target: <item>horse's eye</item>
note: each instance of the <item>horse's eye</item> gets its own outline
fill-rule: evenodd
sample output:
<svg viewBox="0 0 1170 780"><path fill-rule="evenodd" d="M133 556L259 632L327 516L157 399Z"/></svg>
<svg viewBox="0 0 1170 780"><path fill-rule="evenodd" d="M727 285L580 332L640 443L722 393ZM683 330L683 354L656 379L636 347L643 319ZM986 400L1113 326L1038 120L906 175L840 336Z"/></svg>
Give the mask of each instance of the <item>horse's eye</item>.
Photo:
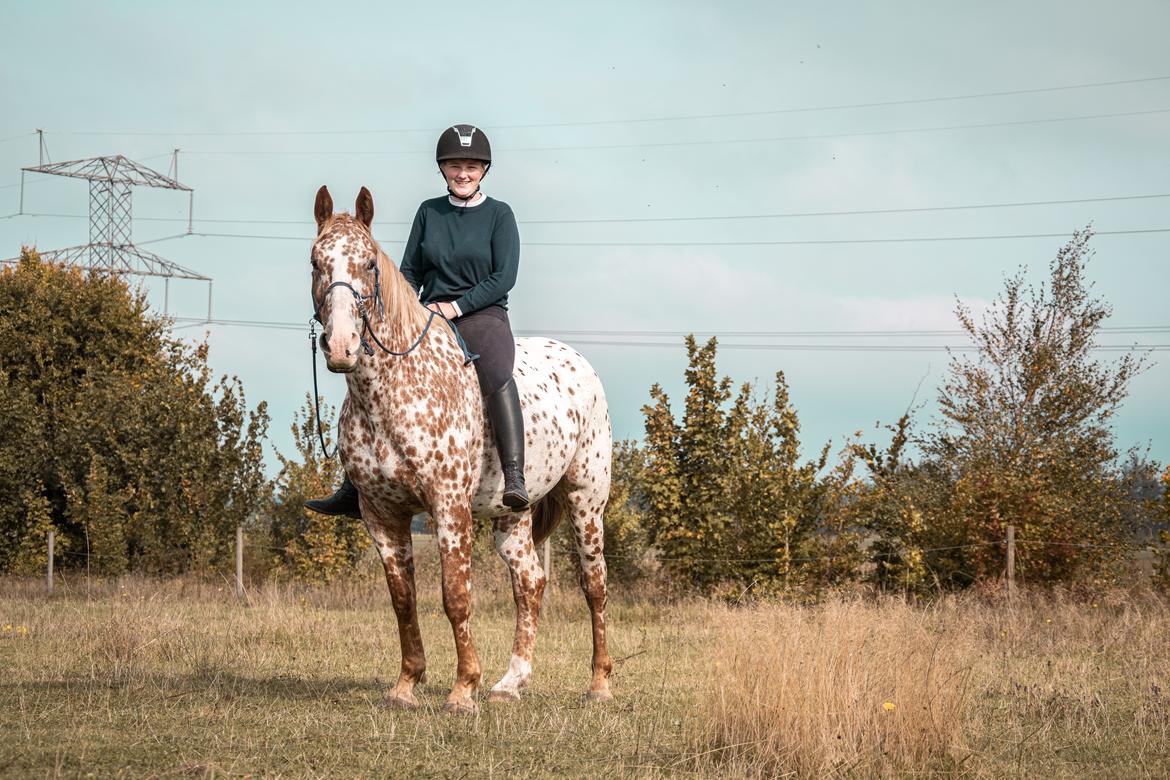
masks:
<svg viewBox="0 0 1170 780"><path fill-rule="evenodd" d="M374 269L376 265L376 261L372 260L368 263L367 268L369 270L374 270Z"/></svg>

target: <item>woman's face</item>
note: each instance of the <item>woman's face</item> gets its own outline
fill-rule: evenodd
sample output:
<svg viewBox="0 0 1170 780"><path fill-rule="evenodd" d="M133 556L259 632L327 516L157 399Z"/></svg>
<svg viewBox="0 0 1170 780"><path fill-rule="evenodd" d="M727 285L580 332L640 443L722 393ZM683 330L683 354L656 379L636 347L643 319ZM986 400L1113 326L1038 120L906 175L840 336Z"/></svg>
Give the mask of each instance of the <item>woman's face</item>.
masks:
<svg viewBox="0 0 1170 780"><path fill-rule="evenodd" d="M484 163L480 160L460 159L444 160L440 165L440 169L452 194L461 199L468 199L475 193L486 170Z"/></svg>

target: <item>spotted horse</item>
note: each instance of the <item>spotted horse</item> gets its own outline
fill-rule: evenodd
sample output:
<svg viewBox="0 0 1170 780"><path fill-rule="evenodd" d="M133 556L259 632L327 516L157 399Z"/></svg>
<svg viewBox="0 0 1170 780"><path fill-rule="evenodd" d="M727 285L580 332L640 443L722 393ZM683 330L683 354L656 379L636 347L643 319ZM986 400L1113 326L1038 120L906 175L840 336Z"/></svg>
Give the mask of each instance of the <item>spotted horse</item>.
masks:
<svg viewBox="0 0 1170 780"><path fill-rule="evenodd" d="M443 605L454 634L457 657L456 680L443 709L459 714L476 713L481 668L470 626L472 517L492 518L496 551L509 567L517 615L513 648L507 671L491 690L489 701L515 701L531 679L538 616L547 579L535 549L565 515L571 523L580 562L580 582L591 614L593 650L588 700L611 700L605 614L607 591L602 518L610 486L612 435L604 389L595 371L579 353L558 341L544 338L518 338L514 374L523 409L526 435L526 484L533 503L518 513L502 505L503 475L475 373L451 329L420 304L412 288L372 237L373 198L364 186L356 199L355 214L334 213L331 195L323 185L316 195L315 212L318 234L311 251L313 300L323 329L320 344L329 370L346 375L347 391L338 422L338 447L344 469L359 492L361 514L382 559L399 629L401 666L398 682L384 696L388 706L416 708L415 686L425 679L426 660L417 617L410 520L415 513L428 511L436 523L441 565Z"/></svg>

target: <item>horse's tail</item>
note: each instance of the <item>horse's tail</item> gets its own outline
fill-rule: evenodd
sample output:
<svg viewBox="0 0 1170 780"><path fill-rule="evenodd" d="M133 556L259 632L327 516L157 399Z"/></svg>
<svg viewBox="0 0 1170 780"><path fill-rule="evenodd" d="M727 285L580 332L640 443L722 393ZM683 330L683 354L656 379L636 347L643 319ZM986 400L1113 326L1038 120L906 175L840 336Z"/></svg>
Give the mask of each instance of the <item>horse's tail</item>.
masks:
<svg viewBox="0 0 1170 780"><path fill-rule="evenodd" d="M559 490L554 490L537 500L532 506L531 511L533 544L538 545L551 535L564 516L566 507L562 496Z"/></svg>

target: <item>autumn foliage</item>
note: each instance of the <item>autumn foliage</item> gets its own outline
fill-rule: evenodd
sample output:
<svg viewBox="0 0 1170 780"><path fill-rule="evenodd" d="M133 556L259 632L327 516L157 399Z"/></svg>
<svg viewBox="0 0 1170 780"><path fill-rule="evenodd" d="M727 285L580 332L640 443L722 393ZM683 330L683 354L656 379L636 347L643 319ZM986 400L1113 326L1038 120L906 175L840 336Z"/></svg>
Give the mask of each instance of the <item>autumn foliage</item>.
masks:
<svg viewBox="0 0 1170 780"><path fill-rule="evenodd" d="M66 565L88 565L98 573L208 571L229 566L235 527L247 523L267 493L260 450L268 425L264 402L249 410L239 380L213 377L207 363L207 346L190 347L170 337L164 320L150 313L144 297L115 276L84 272L41 261L34 250L24 250L18 264L0 273L0 422L0 571L23 572L44 567L47 531L56 530L58 554Z"/></svg>
<svg viewBox="0 0 1170 780"><path fill-rule="evenodd" d="M1120 582L1130 572L1157 514L1138 488L1152 480L1153 467L1133 452L1122 458L1109 425L1145 361L1141 352L1123 352L1113 360L1099 357L1097 335L1111 311L1086 282L1090 232L1077 233L1050 264L1047 283L1031 284L1023 271L1007 279L1001 295L981 318L959 303L956 317L976 349L971 355L952 354L947 378L938 392L938 419L917 427L909 411L890 427L887 444L849 440L830 469L828 444L804 463L800 460L799 421L781 371L766 391L745 384L732 399L730 379L716 374L716 339L701 345L687 338L686 402L679 416L661 386L652 386L645 411L647 464L644 490L649 499L647 526L665 569L684 587L742 595L747 589L815 593L827 586L862 583L885 590L912 592L993 582L1003 575L1007 526L1015 526L1017 572L1022 582L1082 587Z"/></svg>

